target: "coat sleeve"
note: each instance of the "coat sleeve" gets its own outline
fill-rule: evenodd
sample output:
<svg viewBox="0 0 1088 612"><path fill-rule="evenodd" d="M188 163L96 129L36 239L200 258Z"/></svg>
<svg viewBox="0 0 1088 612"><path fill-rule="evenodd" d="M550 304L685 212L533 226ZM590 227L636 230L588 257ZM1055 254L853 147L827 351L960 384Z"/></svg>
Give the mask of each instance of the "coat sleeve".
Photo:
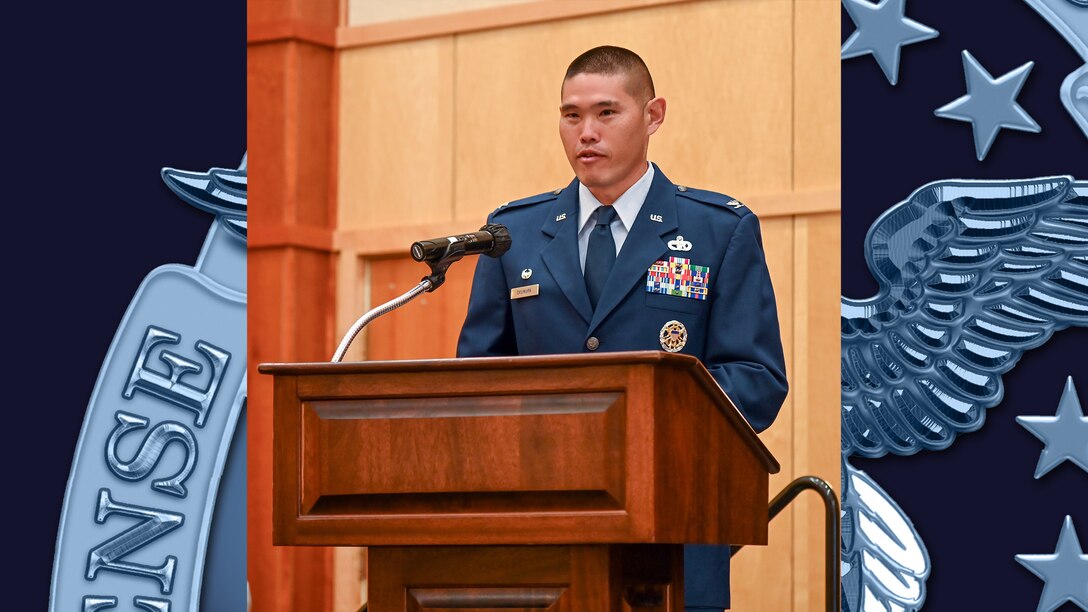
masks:
<svg viewBox="0 0 1088 612"><path fill-rule="evenodd" d="M462 357L508 356L517 354L517 346L509 297L509 288L503 273L501 259L487 256L479 256L474 274L467 313L458 341L456 355Z"/></svg>
<svg viewBox="0 0 1088 612"><path fill-rule="evenodd" d="M763 431L774 421L786 396L788 388L775 299L763 250L758 221L754 214L746 214L738 223L728 245L713 289L714 295L709 323L708 340L703 362L715 379L756 431Z"/></svg>

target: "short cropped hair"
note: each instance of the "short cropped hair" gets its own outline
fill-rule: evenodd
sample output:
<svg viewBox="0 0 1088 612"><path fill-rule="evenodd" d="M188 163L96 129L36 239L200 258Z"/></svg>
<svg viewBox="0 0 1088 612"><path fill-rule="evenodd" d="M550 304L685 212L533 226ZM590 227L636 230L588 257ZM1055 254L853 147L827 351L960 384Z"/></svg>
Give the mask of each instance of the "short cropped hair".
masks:
<svg viewBox="0 0 1088 612"><path fill-rule="evenodd" d="M627 49L614 46L601 46L586 51L574 59L569 66L564 77L564 82L577 74L628 75L627 91L637 99L650 100L656 96L651 75L645 63L639 55Z"/></svg>

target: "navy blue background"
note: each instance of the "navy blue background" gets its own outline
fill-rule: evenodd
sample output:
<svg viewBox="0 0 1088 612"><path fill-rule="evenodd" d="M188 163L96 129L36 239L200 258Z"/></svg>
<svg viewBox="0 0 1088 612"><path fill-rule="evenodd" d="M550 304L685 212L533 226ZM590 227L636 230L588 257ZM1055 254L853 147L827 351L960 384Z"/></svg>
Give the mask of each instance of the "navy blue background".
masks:
<svg viewBox="0 0 1088 612"><path fill-rule="evenodd" d="M1048 23L1021 0L926 1L908 0L905 15L939 31L939 38L903 47L898 84L892 88L871 55L842 62L843 171L842 290L850 298L866 298L877 291L863 258L864 235L873 221L885 210L927 182L943 179L1010 179L1065 174L1088 181L1088 140L1061 104L1058 93L1063 78L1084 62ZM982 430L959 437L949 450L867 460L855 457L850 462L870 475L901 505L923 538L933 560L925 611L1036 609L1044 583L1015 561L1014 554L1053 554L1063 517L1071 514L1082 544L1088 543L1088 474L1067 461L1037 481L1032 478L1043 444L1014 421L1016 415L1054 415L1067 375L1073 375L1083 404L1088 411L1088 330L1080 328L1058 332L1045 346L1025 354L1017 367L1004 377L1005 397L1000 405L990 410ZM976 161L971 124L934 117L934 110L966 93L961 53L965 48L996 78L1031 60L1036 62L1017 101L1043 128L1039 134L1002 129L984 161ZM842 40L856 28L842 10ZM1066 612L1080 609L1068 602L1058 610Z"/></svg>
<svg viewBox="0 0 1088 612"><path fill-rule="evenodd" d="M55 541L66 482L82 420L101 364L120 320L143 277L161 263L194 264L212 217L183 203L164 186L158 174L163 165L192 170L237 166L246 146L245 4L198 0L181 5L166 3L17 3L5 8L3 119L4 176L3 187L7 358L5 435L5 489L14 503L5 504L6 545L19 569L5 581L5 609L44 610L48 600ZM223 533L217 524L208 566L227 547L237 561L221 566L206 586L206 610L244 609L244 528ZM243 446L221 487L221 501L244 511L246 493Z"/></svg>

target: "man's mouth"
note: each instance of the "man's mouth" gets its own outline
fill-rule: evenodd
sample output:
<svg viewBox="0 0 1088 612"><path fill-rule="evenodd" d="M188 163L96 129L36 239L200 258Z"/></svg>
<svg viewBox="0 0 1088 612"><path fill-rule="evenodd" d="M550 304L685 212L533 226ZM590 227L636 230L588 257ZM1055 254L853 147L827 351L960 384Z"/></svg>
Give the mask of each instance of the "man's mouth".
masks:
<svg viewBox="0 0 1088 612"><path fill-rule="evenodd" d="M577 155L577 158L581 161L587 162L599 158L604 156L597 152L588 150L582 152Z"/></svg>

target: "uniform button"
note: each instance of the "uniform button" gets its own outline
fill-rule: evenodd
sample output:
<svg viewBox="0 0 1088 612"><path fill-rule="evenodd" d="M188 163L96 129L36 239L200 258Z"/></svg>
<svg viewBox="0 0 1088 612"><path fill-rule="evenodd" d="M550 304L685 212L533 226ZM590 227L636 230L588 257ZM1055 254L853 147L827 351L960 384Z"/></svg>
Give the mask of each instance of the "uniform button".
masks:
<svg viewBox="0 0 1088 612"><path fill-rule="evenodd" d="M595 337L590 337L586 342L586 346L588 350L594 351L598 348L600 344L599 340Z"/></svg>
<svg viewBox="0 0 1088 612"><path fill-rule="evenodd" d="M678 191L682 192L686 192L688 189L686 186L680 185L678 186L677 187Z"/></svg>

